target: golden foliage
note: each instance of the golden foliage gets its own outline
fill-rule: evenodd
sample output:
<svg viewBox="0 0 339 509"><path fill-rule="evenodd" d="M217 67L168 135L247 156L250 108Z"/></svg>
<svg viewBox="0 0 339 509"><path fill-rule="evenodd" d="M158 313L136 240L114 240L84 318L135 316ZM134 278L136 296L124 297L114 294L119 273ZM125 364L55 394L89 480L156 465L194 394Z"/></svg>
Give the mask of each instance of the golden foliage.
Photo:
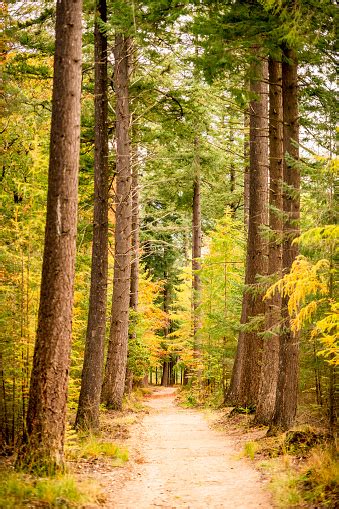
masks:
<svg viewBox="0 0 339 509"><path fill-rule="evenodd" d="M325 347L318 353L327 359L331 364L339 364L339 344L338 339L339 335L338 318L339 310L331 295L331 280L333 270L328 259L322 259L313 263L305 257L300 254L294 262L290 272L268 289L263 299L269 299L276 291L280 292L283 296L288 297L288 311L291 318L291 330L295 333L301 330L306 324L310 324L315 317L311 334L311 338L318 338ZM334 231L331 227L331 236Z"/></svg>

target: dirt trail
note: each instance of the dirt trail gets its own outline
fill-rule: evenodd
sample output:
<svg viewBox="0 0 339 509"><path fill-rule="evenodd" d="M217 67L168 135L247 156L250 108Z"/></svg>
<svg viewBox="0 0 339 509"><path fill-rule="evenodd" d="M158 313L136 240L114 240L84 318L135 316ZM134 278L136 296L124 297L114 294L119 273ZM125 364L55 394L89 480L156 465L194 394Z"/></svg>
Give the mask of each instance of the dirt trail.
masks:
<svg viewBox="0 0 339 509"><path fill-rule="evenodd" d="M128 474L116 485L110 486L111 498L106 507L130 509L169 508L213 509L222 508L242 509L257 508L265 509L272 508L269 495L264 489L260 474L253 469L247 461L236 459L237 453L233 441L224 434L209 428L207 421L202 414L194 410L180 408L174 404L175 390L169 388L156 391L147 403L150 413L144 417L143 421L135 426L127 447L131 450L131 460Z"/></svg>

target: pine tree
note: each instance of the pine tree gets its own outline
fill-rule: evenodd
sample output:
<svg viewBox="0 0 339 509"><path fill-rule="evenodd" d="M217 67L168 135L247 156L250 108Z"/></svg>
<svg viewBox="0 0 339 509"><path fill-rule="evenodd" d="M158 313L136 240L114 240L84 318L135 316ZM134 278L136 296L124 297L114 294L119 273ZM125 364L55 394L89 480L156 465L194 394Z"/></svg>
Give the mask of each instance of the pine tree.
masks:
<svg viewBox="0 0 339 509"><path fill-rule="evenodd" d="M255 404L259 385L262 341L259 333L262 329L262 323L264 308L258 276L266 275L267 268L267 248L262 229L267 223L267 198L268 174L267 170L268 148L267 122L268 118L267 109L267 61L259 58L254 68L254 78L251 79L250 88L256 99L251 101L249 109L250 113L250 135L249 196L249 222L247 248L245 283L247 287L244 293L241 319L244 329L240 332L237 353L229 392L228 399L237 405L248 406ZM259 321L253 331L253 320Z"/></svg>
<svg viewBox="0 0 339 509"><path fill-rule="evenodd" d="M116 202L115 242L113 296L110 337L102 393L102 400L109 408L121 409L124 390L127 360L130 290L131 258L131 232L132 222L130 144L129 130L130 126L129 99L129 62L131 43L130 38L121 33L116 33L114 54L115 60L114 83L116 94Z"/></svg>
<svg viewBox="0 0 339 509"><path fill-rule="evenodd" d="M283 132L284 154L283 178L284 182L283 197L284 224L283 229L283 249L282 266L284 274L289 272L298 253L298 245L292 241L299 235L300 203L300 173L297 162L299 157L298 85L297 58L295 50L285 45L283 49L282 74L283 118ZM297 408L299 362L299 340L297 332L292 332L289 319L287 297L282 297L282 317L283 321L280 339L279 371L275 409L272 421L272 428L288 429L294 421Z"/></svg>
<svg viewBox="0 0 339 509"><path fill-rule="evenodd" d="M283 119L282 86L281 63L270 57L269 62L269 183L269 227L268 276L281 278L282 265L282 217L283 213L282 192L283 166ZM256 412L256 422L263 424L269 423L274 411L279 364L279 356L281 308L281 298L278 292L265 303L265 331L261 369L261 374Z"/></svg>
<svg viewBox="0 0 339 509"><path fill-rule="evenodd" d="M82 0L62 0L57 3L55 42L56 40L54 67L50 152L46 225L38 325L31 378L29 400L25 434L18 456L17 465L33 470L52 472L63 467L64 460L63 453L65 428L68 376L69 371L72 321L73 290L77 211L77 192L79 161L80 135L81 56L81 24Z"/></svg>
<svg viewBox="0 0 339 509"><path fill-rule="evenodd" d="M199 351L198 340L198 334L201 327L199 313L199 309L201 297L201 285L200 276L198 272L201 268L200 261L202 244L201 221L201 193L200 189L201 185L201 175L199 153L199 141L197 136L194 141L194 159L193 163L194 167L193 192L192 217L192 272L193 276L192 293L193 345L194 351L197 356Z"/></svg>
<svg viewBox="0 0 339 509"><path fill-rule="evenodd" d="M106 0L98 0L94 31L95 47L95 99L95 147L94 170L94 204L91 285L86 338L86 344L78 409L76 419L76 427L92 430L98 429L99 421L99 410L103 371L107 289L108 263L108 135L107 116L108 112L107 93L107 36L103 31L102 25L107 19L107 11Z"/></svg>

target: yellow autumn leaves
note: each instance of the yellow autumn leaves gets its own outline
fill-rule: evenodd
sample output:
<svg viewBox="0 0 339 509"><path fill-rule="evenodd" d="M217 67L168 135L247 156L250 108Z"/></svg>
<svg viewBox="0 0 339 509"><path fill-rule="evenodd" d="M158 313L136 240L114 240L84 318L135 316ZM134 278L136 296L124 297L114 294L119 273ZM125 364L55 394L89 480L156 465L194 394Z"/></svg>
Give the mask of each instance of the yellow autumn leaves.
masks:
<svg viewBox="0 0 339 509"><path fill-rule="evenodd" d="M288 309L291 320L291 327L293 332L297 332L307 325L311 326L310 337L319 339L323 346L322 350L318 353L326 358L329 363L339 365L339 306L335 299L335 269L333 265L336 244L339 234L339 226L331 225L320 230L316 227L303 236L302 240L308 237L315 241L317 236L331 240L331 244L328 250L328 258L323 258L314 262L304 256L298 256L294 262L291 271L267 290L265 299L269 299L278 290L283 296L288 297Z"/></svg>

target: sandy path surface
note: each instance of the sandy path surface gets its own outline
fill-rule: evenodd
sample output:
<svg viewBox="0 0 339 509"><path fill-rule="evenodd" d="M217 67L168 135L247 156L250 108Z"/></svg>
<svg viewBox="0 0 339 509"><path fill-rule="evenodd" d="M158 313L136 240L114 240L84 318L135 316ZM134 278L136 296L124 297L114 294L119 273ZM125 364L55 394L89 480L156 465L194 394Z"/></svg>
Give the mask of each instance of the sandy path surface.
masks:
<svg viewBox="0 0 339 509"><path fill-rule="evenodd" d="M272 508L269 495L265 490L259 473L245 460L237 459L237 452L232 439L220 432L211 429L203 415L195 410L180 408L174 404L175 390L169 388L156 391L147 403L151 412L143 418L142 423L137 424L127 445L131 452L131 460L128 474L115 486L111 486L111 500L105 507L131 509L162 508L173 508L210 509L223 508L241 509L258 508L265 509Z"/></svg>

